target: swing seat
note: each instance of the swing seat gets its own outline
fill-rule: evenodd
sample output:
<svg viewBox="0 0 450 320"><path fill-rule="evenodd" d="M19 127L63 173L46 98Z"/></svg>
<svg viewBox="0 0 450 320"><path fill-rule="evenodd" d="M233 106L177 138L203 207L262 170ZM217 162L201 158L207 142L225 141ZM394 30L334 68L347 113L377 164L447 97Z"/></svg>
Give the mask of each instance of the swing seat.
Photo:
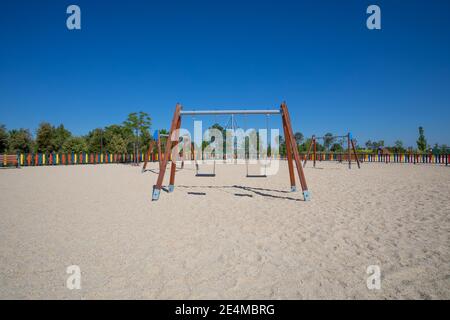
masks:
<svg viewBox="0 0 450 320"><path fill-rule="evenodd" d="M196 177L214 177L217 175L214 173L209 173L211 174L207 173L198 173L197 172Z"/></svg>
<svg viewBox="0 0 450 320"><path fill-rule="evenodd" d="M214 177L216 176L215 171L215 162L214 160L213 172L211 173L200 173L199 171L199 167L198 163L195 164L196 168L196 175L194 176L199 177Z"/></svg>
<svg viewBox="0 0 450 320"><path fill-rule="evenodd" d="M260 171L259 170L260 174L250 174L249 171L249 164L248 160L249 160L247 157L246 166L247 169L246 178L267 178L267 173L266 175L267 169L267 165L263 165L264 171Z"/></svg>

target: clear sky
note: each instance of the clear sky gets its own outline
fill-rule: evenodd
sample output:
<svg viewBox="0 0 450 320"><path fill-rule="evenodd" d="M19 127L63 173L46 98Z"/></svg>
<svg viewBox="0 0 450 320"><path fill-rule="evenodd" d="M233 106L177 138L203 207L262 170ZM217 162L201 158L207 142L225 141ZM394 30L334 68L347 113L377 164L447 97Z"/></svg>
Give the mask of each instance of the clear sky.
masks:
<svg viewBox="0 0 450 320"><path fill-rule="evenodd" d="M389 144L400 138L406 146L415 145L418 125L423 125L429 143L450 144L450 2L446 0L422 1L363 1L359 0L333 1L220 1L161 1L42 0L38 1L3 1L0 8L0 121L9 129L23 127L35 130L42 120L56 125L62 123L75 134L85 134L91 129L122 122L130 112L144 110L153 117L153 128L168 128L176 102L182 103L186 109L250 108L277 107L284 99L288 103L294 128L307 136L329 132L341 134L351 130L360 143L370 140L384 140ZM381 6L382 30L371 31L366 28L366 9L371 3ZM66 27L66 7L75 3L81 7L81 30L69 31ZM263 120L248 118L247 126L260 126ZM280 122L273 120L270 126L277 126ZM227 118L216 120L225 124Z"/></svg>

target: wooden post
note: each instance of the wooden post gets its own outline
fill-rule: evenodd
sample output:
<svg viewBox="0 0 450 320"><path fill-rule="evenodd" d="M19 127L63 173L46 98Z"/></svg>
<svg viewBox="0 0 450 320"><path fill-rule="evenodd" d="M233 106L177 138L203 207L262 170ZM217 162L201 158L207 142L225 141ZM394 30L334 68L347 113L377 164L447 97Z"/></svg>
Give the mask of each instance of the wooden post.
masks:
<svg viewBox="0 0 450 320"><path fill-rule="evenodd" d="M159 173L156 184L153 187L152 200L155 201L159 199L160 191L161 191L165 173L167 165L167 161L170 155L172 144L172 133L175 131L180 120L181 105L177 103L172 121L170 129L169 136L166 142L164 157L161 161L161 165Z"/></svg>
<svg viewBox="0 0 450 320"><path fill-rule="evenodd" d="M289 133L287 127L287 121L285 116L282 112L282 120L286 146L286 152L289 171L290 180L291 186L291 191L294 192L296 191L296 187L294 171L293 166L292 149L291 144L289 138Z"/></svg>
<svg viewBox="0 0 450 320"><path fill-rule="evenodd" d="M162 163L162 159L164 158L161 145L161 138L158 130L157 146L158 156L159 169L161 170Z"/></svg>
<svg viewBox="0 0 450 320"><path fill-rule="evenodd" d="M316 150L317 152L316 143L316 139L314 138L313 142L314 146L313 155L314 159L313 157L313 166L315 169L316 165L316 160L317 154Z"/></svg>
<svg viewBox="0 0 450 320"><path fill-rule="evenodd" d="M289 144L293 151L294 158L296 165L298 175L300 180L300 184L302 188L304 198L305 202L309 200L310 196L307 186L306 181L301 163L300 158L298 151L298 147L294 137L289 113L285 101L281 105L282 114L285 120L286 130L288 134L286 138L286 144Z"/></svg>
<svg viewBox="0 0 450 320"><path fill-rule="evenodd" d="M351 133L350 135L350 139L354 155L355 155L355 157L359 170L360 168L360 162L358 158L358 156L356 152L356 148L353 140L351 136Z"/></svg>
<svg viewBox="0 0 450 320"><path fill-rule="evenodd" d="M145 157L144 160L144 164L142 170L142 172L145 172L147 165L148 162L151 161L152 161L151 158L153 154L154 145L155 143L154 141L150 141L150 144Z"/></svg>
<svg viewBox="0 0 450 320"><path fill-rule="evenodd" d="M349 133L347 134L348 146L348 166L350 170L351 168L351 141L350 143L351 138L351 134Z"/></svg>
<svg viewBox="0 0 450 320"><path fill-rule="evenodd" d="M305 158L303 164L304 169L305 167L307 162L311 151L313 146L313 144L315 140L315 136L314 134L311 138L310 146L309 147Z"/></svg>
<svg viewBox="0 0 450 320"><path fill-rule="evenodd" d="M181 126L181 117L179 117L177 123L176 128L174 133L174 137L173 150L171 158L171 165L170 180L169 184L168 189L169 192L173 192L174 188L175 177L176 167L176 162L179 153L177 152L178 148L179 138L179 130ZM171 135L166 139L171 140L172 136L172 132ZM176 149L174 148L177 147Z"/></svg>

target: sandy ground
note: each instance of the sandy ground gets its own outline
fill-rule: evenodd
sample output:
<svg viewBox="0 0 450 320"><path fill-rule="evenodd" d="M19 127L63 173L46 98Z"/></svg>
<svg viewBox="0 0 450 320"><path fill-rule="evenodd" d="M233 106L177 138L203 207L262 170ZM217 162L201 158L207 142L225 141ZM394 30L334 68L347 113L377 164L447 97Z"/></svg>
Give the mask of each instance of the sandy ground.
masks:
<svg viewBox="0 0 450 320"><path fill-rule="evenodd" d="M12 169L0 169L0 298L38 299L179 298L307 299L311 298L344 299L406 299L450 298L450 167L425 165L379 164L364 164L361 170L348 170L346 166L338 163L318 163L318 169L308 167L305 172L312 196L311 202L304 202L300 192L290 194L287 165L283 162L280 174L266 179L245 179L245 165L216 166L216 178L195 178L192 165L177 172L176 188L173 194L162 193L159 201L151 202L151 191L157 175L151 171L141 173L139 168L127 165L67 166ZM77 264L82 271L81 290L66 289L66 267ZM369 290L366 285L368 265L379 265L381 270L381 290ZM156 163L149 167L157 171Z"/></svg>

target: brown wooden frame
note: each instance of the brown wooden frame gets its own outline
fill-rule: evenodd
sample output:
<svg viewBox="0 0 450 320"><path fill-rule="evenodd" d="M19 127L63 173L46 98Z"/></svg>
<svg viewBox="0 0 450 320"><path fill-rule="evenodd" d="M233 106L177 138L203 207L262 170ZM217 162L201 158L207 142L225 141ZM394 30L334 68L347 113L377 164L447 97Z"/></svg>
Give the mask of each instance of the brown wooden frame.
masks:
<svg viewBox="0 0 450 320"><path fill-rule="evenodd" d="M299 179L305 201L309 200L310 196L307 185L301 162L297 144L293 132L289 112L286 104L284 101L280 107L280 113L282 117L283 128L285 136L288 162L289 174L291 187L291 191L296 191L295 171L294 170L293 162L295 162L297 174ZM161 189L163 188L163 182L167 164L172 148L179 143L178 130L181 126L182 114L181 115L182 107L180 104L176 104L175 110L165 148L164 156L161 161L160 170L156 183L153 187L152 200L155 201L159 199ZM167 192L173 192L174 188L176 167L175 159L172 159L169 184L167 188ZM253 111L249 111L250 114Z"/></svg>
<svg viewBox="0 0 450 320"><path fill-rule="evenodd" d="M348 156L348 165L350 170L351 168L351 163L352 161L351 156L353 151L357 165L359 169L361 168L359 159L357 154L356 151L355 145L351 133L346 134L348 135L342 136L335 136L333 137L347 138L348 150L347 148ZM306 167L307 162L311 153L312 150L313 152L313 166L315 169L316 165L316 161L317 155L316 150L316 141L318 138L314 135L313 135L306 155L303 163L303 167ZM319 137L322 138L324 137Z"/></svg>

